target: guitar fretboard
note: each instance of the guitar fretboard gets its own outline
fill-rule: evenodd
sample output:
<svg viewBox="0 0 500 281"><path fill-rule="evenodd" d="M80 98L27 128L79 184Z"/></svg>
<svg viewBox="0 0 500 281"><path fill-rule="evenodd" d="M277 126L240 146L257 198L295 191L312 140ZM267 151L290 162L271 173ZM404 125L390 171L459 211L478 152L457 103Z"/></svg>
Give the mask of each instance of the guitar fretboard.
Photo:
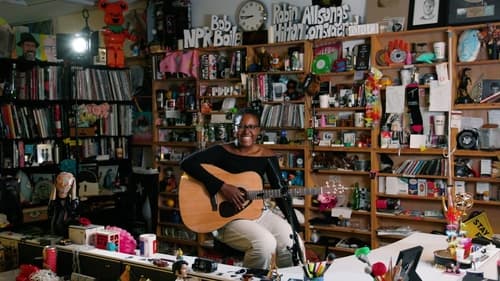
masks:
<svg viewBox="0 0 500 281"><path fill-rule="evenodd" d="M270 189L255 191L247 191L247 199L251 200L256 199L262 199L277 198L282 197L288 194L293 197L297 196L310 195L316 195L324 192L328 188L320 187L314 187L312 188L291 188L287 190L289 191L284 192L280 189Z"/></svg>

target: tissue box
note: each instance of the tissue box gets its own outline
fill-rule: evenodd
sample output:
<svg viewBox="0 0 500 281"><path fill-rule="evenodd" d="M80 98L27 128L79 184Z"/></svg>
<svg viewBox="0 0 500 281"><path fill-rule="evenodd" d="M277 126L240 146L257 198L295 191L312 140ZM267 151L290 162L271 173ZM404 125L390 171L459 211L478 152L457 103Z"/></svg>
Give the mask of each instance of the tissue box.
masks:
<svg viewBox="0 0 500 281"><path fill-rule="evenodd" d="M95 234L99 231L104 230L104 226L96 225L78 226L80 225L70 225L69 228L69 238L73 243L77 244L90 245L94 245L95 243Z"/></svg>

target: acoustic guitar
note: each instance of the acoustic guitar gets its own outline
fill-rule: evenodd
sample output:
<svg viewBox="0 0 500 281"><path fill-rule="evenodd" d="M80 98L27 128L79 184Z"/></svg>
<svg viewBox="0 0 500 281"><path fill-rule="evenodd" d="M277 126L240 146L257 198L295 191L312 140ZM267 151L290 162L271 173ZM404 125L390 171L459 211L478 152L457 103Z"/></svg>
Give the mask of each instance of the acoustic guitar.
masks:
<svg viewBox="0 0 500 281"><path fill-rule="evenodd" d="M198 233L207 233L215 230L236 219L247 219L252 220L258 218L264 209L264 202L260 199L274 198L278 198L284 195L279 189L263 189L261 177L255 172L230 173L213 165L207 164L201 164L209 173L225 182L239 187L246 199L244 206L241 210L237 210L233 204L226 200L219 192L214 196L210 196L203 183L184 173L181 177L179 185L179 199L180 215L185 226L191 230ZM292 196L315 195L324 192L325 188L316 187L318 188L292 188L287 193Z"/></svg>

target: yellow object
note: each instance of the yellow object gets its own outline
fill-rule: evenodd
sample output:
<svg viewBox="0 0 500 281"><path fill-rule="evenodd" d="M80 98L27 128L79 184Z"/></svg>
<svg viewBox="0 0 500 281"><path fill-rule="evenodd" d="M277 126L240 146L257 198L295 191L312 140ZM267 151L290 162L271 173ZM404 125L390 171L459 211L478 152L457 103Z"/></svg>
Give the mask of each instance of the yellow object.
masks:
<svg viewBox="0 0 500 281"><path fill-rule="evenodd" d="M485 237L489 239L492 239L493 231L489 221L486 213L485 212L481 212L480 214L469 219L463 223L463 228L466 232L466 236L469 237L476 237L481 236Z"/></svg>
<svg viewBox="0 0 500 281"><path fill-rule="evenodd" d="M172 199L168 199L167 202L166 201L168 207L174 207L175 205L175 201Z"/></svg>

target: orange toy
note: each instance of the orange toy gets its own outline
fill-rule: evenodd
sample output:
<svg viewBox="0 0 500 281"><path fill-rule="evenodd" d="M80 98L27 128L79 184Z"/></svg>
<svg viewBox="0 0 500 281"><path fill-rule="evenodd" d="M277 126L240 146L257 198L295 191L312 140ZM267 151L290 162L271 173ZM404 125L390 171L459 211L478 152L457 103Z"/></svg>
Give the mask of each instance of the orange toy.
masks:
<svg viewBox="0 0 500 281"><path fill-rule="evenodd" d="M105 24L103 36L107 54L107 65L110 67L125 67L125 62L124 53L122 47L126 39L133 41L136 41L136 37L128 32L128 30L122 26L125 19L123 13L124 11L128 10L128 4L121 0L114 2L109 2L106 0L99 0L98 7L105 11L104 20Z"/></svg>

